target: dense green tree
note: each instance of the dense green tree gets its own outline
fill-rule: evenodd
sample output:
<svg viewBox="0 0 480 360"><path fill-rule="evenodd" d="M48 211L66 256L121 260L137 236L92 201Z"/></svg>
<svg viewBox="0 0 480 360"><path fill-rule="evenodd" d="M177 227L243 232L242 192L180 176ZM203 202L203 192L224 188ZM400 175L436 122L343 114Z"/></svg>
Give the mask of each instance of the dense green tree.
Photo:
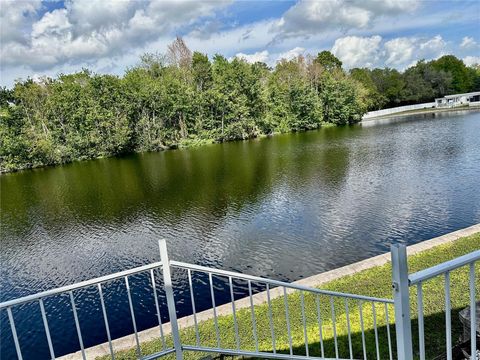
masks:
<svg viewBox="0 0 480 360"><path fill-rule="evenodd" d="M211 87L212 83L212 71L210 62L207 55L203 54L199 52L194 52L192 58L192 71L194 80L196 87L199 92L203 91Z"/></svg>
<svg viewBox="0 0 480 360"><path fill-rule="evenodd" d="M357 90L359 85L344 75L340 72L335 73L326 73L322 81L322 90L320 93L320 97L323 107L323 119L324 121L339 125L352 124L361 120L361 116L366 112L366 104L358 96Z"/></svg>
<svg viewBox="0 0 480 360"><path fill-rule="evenodd" d="M13 91L14 90L8 89L5 87L0 87L0 107L6 107L10 104L8 103L13 103L14 99Z"/></svg>
<svg viewBox="0 0 480 360"><path fill-rule="evenodd" d="M377 88L379 93L383 94L387 99L387 107L397 106L401 105L404 97L405 82L402 75L398 70L389 68L382 69L378 69L378 68L371 71L371 77Z"/></svg>
<svg viewBox="0 0 480 360"><path fill-rule="evenodd" d="M317 56L315 60L315 62L319 64L328 71L337 70L342 68L342 62L329 51L321 51Z"/></svg>
<svg viewBox="0 0 480 360"><path fill-rule="evenodd" d="M469 68L469 71L470 75L473 79L473 86L472 91L476 91L480 90L480 64L475 64Z"/></svg>
<svg viewBox="0 0 480 360"><path fill-rule="evenodd" d="M266 132L285 132L294 130L297 131L318 128L322 122L321 103L316 91L315 85L310 80L308 76L307 65L304 58L299 57L290 61L282 60L276 67L270 78L268 85L268 101L269 111L263 126Z"/></svg>
<svg viewBox="0 0 480 360"><path fill-rule="evenodd" d="M474 84L475 80L472 76L472 74L462 60L459 59L452 55L445 55L436 60L431 62L432 65L435 69L443 71L450 74L452 77L451 88L449 88L449 92L456 93L462 93L472 91L474 90Z"/></svg>
<svg viewBox="0 0 480 360"><path fill-rule="evenodd" d="M370 69L364 68L354 68L350 70L350 74L351 78L362 84L366 90L365 97L366 106L368 110L378 110L383 108L389 101L387 97L382 93L378 89L376 84L373 80Z"/></svg>
<svg viewBox="0 0 480 360"><path fill-rule="evenodd" d="M431 64L421 60L416 65L409 68L404 72L403 76L405 84L404 98L403 101L407 103L413 103L428 102L435 98L444 96L451 87L452 79L451 74L436 68Z"/></svg>
<svg viewBox="0 0 480 360"><path fill-rule="evenodd" d="M217 54L210 60L207 55L191 51L180 37L170 44L166 54L148 53L142 56L138 65L128 69L122 77L108 75L94 74L87 70L54 78L30 79L18 81L12 89L0 88L0 171L7 171L107 156L136 151L153 151L207 141L223 141L252 138L264 134L315 129L326 123L344 125L358 122L367 110L431 100L450 92L478 90L480 86L480 71L478 67L467 68L461 60L448 56L429 62L421 61L402 73L393 69L353 69L345 74L341 61L326 50L314 57L309 55L281 61L272 69L263 63L251 64L239 58L229 59Z"/></svg>

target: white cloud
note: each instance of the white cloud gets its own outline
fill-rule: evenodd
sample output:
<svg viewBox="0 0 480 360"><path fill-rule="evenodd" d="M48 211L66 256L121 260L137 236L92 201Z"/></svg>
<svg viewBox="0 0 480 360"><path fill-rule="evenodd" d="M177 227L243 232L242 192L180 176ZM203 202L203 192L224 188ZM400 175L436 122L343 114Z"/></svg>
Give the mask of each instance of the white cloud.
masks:
<svg viewBox="0 0 480 360"><path fill-rule="evenodd" d="M375 35L376 36L367 37L349 36L340 38L336 40L332 48L332 53L340 59L346 68L359 67L372 67L376 65L381 55L380 50L380 44L382 40L381 36Z"/></svg>
<svg viewBox="0 0 480 360"><path fill-rule="evenodd" d="M444 55L443 54L443 53L446 47L446 43L440 35L436 35L436 36L429 40L422 42L420 42L419 47L421 55L426 56L424 57Z"/></svg>
<svg viewBox="0 0 480 360"><path fill-rule="evenodd" d="M387 57L385 63L389 66L400 66L412 60L413 55L415 40L411 38L402 37L404 38L397 38L386 42L384 46L387 53Z"/></svg>
<svg viewBox="0 0 480 360"><path fill-rule="evenodd" d="M465 36L465 38L464 36L460 45L461 48L468 49L476 48L478 45L474 38L473 37Z"/></svg>
<svg viewBox="0 0 480 360"><path fill-rule="evenodd" d="M27 39L22 31L18 30L30 27L31 23L35 21L35 16L41 5L41 1L37 0L11 1L1 0L0 5L1 9L0 13L1 33L1 42L2 46L13 41L21 43L25 43Z"/></svg>
<svg viewBox="0 0 480 360"><path fill-rule="evenodd" d="M266 50L260 52L256 52L252 54L250 54L238 53L234 56L240 59L242 59L249 63L264 62L268 62L269 56L269 52Z"/></svg>
<svg viewBox="0 0 480 360"><path fill-rule="evenodd" d="M315 54L324 49L331 49L343 62L345 67L368 66L390 66L402 69L422 58L433 59L448 51L474 49L479 46L473 37L466 36L457 44L447 42L440 36L422 38L418 35L410 37L401 34L429 34L437 28L476 21L473 4L465 5L457 15L447 16L443 8L436 8L419 0L300 0L280 17L245 23L245 16L241 20L224 11L230 0L193 1L189 0L65 0L62 7L56 10L47 10L40 0L0 0L0 16L1 34L0 65L1 83L10 86L15 78L28 76L34 73L54 76L60 72L69 73L86 66L93 71L122 74L125 68L136 63L140 54L147 52L164 52L167 46L177 34L182 36L190 48L211 55L218 53L230 57L237 55L249 61L263 61L272 66L281 58L291 59L299 55L308 53ZM461 56L476 55L463 50ZM418 16L411 16L418 9ZM398 37L390 38L394 32Z"/></svg>
<svg viewBox="0 0 480 360"><path fill-rule="evenodd" d="M94 31L103 31L110 28L119 28L124 27L137 11L143 8L131 0L113 1L109 0L105 1L99 0L90 0L88 1L71 1L66 3L66 9L68 13L69 20L75 27L76 35L88 34Z"/></svg>
<svg viewBox="0 0 480 360"><path fill-rule="evenodd" d="M331 50L343 63L345 68L360 67L383 67L387 66L402 69L414 65L419 59L434 59L444 54L448 45L439 34L431 38L403 37L394 38L384 42L379 34L369 37L349 36L337 38Z"/></svg>
<svg viewBox="0 0 480 360"><path fill-rule="evenodd" d="M267 45L272 39L272 34L268 33L272 25L272 21L261 21L254 23L235 27L231 29L212 33L210 37L200 36L196 28L190 33L184 36L185 41L191 49L197 50L206 53L213 54L217 53L232 57L236 53L241 52L245 53L257 48L260 52L266 49ZM235 52L231 52L234 47Z"/></svg>
<svg viewBox="0 0 480 360"><path fill-rule="evenodd" d="M410 12L417 9L420 2L417 0L384 0L380 1L376 0L356 0L352 2L367 9L378 15L385 14L396 14L400 12Z"/></svg>
<svg viewBox="0 0 480 360"><path fill-rule="evenodd" d="M447 44L439 34L430 39L426 39L414 37L404 37L396 38L386 42L384 45L386 54L385 65L395 67L402 69L421 59L434 59L444 55L447 47Z"/></svg>
<svg viewBox="0 0 480 360"><path fill-rule="evenodd" d="M463 61L467 66L478 65L480 64L480 56L467 56L463 58Z"/></svg>
<svg viewBox="0 0 480 360"><path fill-rule="evenodd" d="M92 63L104 57L127 54L133 48L138 48L153 40L165 37L172 38L176 29L194 24L197 20L213 16L217 10L223 8L229 1L209 1L193 2L185 0L168 1L162 0L139 1L91 0L87 2L80 0L71 0L65 3L65 8L46 12L39 18L40 5L36 2L2 2L2 46L0 54L2 58L2 66L13 66L20 63L35 70L43 70L69 63ZM4 16L8 24L3 24Z"/></svg>
<svg viewBox="0 0 480 360"><path fill-rule="evenodd" d="M304 54L305 52L305 48L300 47L296 47L292 49L282 53L278 55L277 60L278 61L282 59L289 60L291 60L298 57L299 56Z"/></svg>
<svg viewBox="0 0 480 360"><path fill-rule="evenodd" d="M384 15L394 16L415 10L419 4L419 0L389 0L385 1L371 0L338 0L318 1L302 0L288 10L277 23L275 28L279 32L280 37L301 36L310 36L320 32L334 28L342 29L346 30L351 29L364 29L372 25L374 20Z"/></svg>

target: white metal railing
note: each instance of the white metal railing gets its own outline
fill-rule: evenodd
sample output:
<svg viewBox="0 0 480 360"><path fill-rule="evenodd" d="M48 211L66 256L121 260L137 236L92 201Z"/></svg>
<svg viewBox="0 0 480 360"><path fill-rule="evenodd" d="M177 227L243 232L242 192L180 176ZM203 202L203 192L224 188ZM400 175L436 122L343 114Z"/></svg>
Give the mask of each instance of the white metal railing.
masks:
<svg viewBox="0 0 480 360"><path fill-rule="evenodd" d="M422 285L427 281L436 277L443 276L445 285L445 306L446 348L447 360L452 360L452 329L450 287L450 272L463 267L469 266L469 292L471 349L472 359L475 359L476 350L476 311L475 288L475 263L480 260L480 250L462 256L412 274L408 274L406 246L402 245L393 245L391 249L392 259L392 267L395 309L397 347L399 359L404 360L413 360L413 352L410 308L411 309L409 288L413 286L417 287L417 301L419 344L419 355L421 360L425 359L424 307Z"/></svg>
<svg viewBox="0 0 480 360"><path fill-rule="evenodd" d="M16 299L0 303L0 311L7 311L15 349L18 359L23 359L21 347L15 326L12 308L27 303L38 302L51 360L56 358L43 300L54 295L69 294L81 356L85 360L87 358L75 300L75 292L82 288L97 287L108 343L110 357L114 359L115 355L110 325L102 289L102 285L109 282L121 280L125 282L128 298L128 304L133 327L137 358L145 360L155 359L174 352L177 359L183 359L183 351L195 351L231 355L286 359L326 359L327 350L335 353L335 359L354 359L354 347L352 343L352 333L361 334L361 349L355 349L355 353L362 353L363 359L367 359L367 347L364 324L366 320L364 310L366 303L371 303L371 310L377 359L381 356L379 351L381 339L377 327L378 317L377 308L383 309L385 326L387 331L386 342L388 342L389 358L394 359L389 325L388 308L394 300L325 290L229 271L176 261L170 261L165 241L159 241L161 261L132 269ZM149 273L158 322L162 349L154 354L142 355L129 277L141 273ZM172 276L173 271L185 273L186 277L183 287L188 284L194 322L195 340L193 344L182 341L177 319L177 307L184 304L175 300ZM199 330L198 313L196 307L196 294L193 290L195 275L209 279L205 285L199 281L196 286L207 285L212 307L216 346L202 344ZM246 282L248 291L248 308L251 313L251 329L255 350L249 349L241 343L236 305L241 300L234 297L234 285L240 281ZM254 308L253 286L265 288L266 302L268 309L268 326L270 333L272 348L268 351L260 348L256 314ZM219 291L224 291L230 300L231 311L235 338L234 346L222 344L215 298ZM301 318L305 347L304 355L295 354L293 346L289 297L290 292L297 292L300 298ZM274 329L274 320L272 308L273 297L283 297L286 337L289 345L286 354L276 348L278 336L284 334L277 334L278 329ZM154 270L162 270L163 286L168 310L173 347L167 346L162 321ZM308 314L315 314L320 350L317 357L311 355L307 327L306 305L307 295L310 304L314 309ZM336 314L345 316L346 322L341 329L347 328L348 354L340 354ZM331 321L333 336L332 348L328 349L324 343L325 331L323 324L326 320ZM354 303L356 303L360 324L356 325L350 321ZM225 286L220 289L214 287L214 277L216 281L222 280Z"/></svg>
<svg viewBox="0 0 480 360"><path fill-rule="evenodd" d="M452 344L450 288L450 271L469 265L469 295L471 327L471 350L474 355L476 351L475 286L475 262L480 260L480 250L412 274L408 273L406 246L394 245L391 250L394 300L318 289L296 284L182 262L169 260L165 241L159 241L161 261L32 295L0 303L0 311L6 310L17 358L23 360L21 346L15 325L12 308L28 303L38 303L51 359L56 358L43 299L62 294L68 294L82 359L87 359L77 308L75 294L79 289L97 287L107 338L110 357L115 358L114 348L102 285L114 281L123 280L126 287L137 359L152 360L174 352L177 359L182 359L184 351L193 351L231 355L284 359L327 359L327 350L335 354L335 359L352 359L357 356L367 359L367 340L365 334L365 304L370 302L374 339L374 356L379 360L381 340L378 329L378 304L383 309L388 353L390 360L394 357L389 324L388 309L393 302L395 308L396 354L399 360L413 360L413 354L409 287L417 286L417 296L420 360L425 359L424 313L422 283L436 277L445 276L445 311L447 360L452 360ZM142 273L148 274L154 296L150 300L154 302L162 349L154 354L142 355L129 277ZM196 303L199 294L194 291L194 285L207 287L202 296L210 298L213 316L209 317L214 323L215 346L202 343ZM189 344L186 339L182 339L177 318L177 306L186 306L183 302L175 300L174 289L177 284L190 293L195 341ZM267 309L267 320L271 347L268 351L260 347L256 313L254 307L254 286L266 290L262 293ZM234 346L222 343L215 295L221 291L231 301L222 307L230 306L231 325L234 330ZM291 315L288 294L294 292L299 295L301 328L303 328L304 354L296 354L293 347ZM242 300L242 306L250 311L254 351L241 343L237 314ZM309 314L314 314L315 327L318 331L320 356L311 356L307 325L307 296L311 308ZM286 335L276 333L272 304L274 296L282 304ZM337 324L337 315L345 316L348 347L348 354L340 353ZM167 346L160 310L162 304L168 308L172 346ZM334 347L326 350L324 323L330 320ZM247 297L241 300L234 297L234 286L240 282L246 283ZM358 329L354 328L351 318L353 308L352 302L356 304L359 320ZM277 350L278 336L289 343L285 353ZM362 336L360 349L354 349L352 338L354 332ZM185 274L183 282L172 282L173 271ZM158 290L164 291L166 304L159 302ZM155 271L162 270L162 279L155 278ZM214 279L224 284L219 288L214 286ZM164 280L160 290L156 280ZM199 278L208 279L202 282Z"/></svg>
<svg viewBox="0 0 480 360"><path fill-rule="evenodd" d="M70 303L73 314L78 340L80 347L82 358L86 360L85 348L75 301L74 291L90 287L97 287L109 345L110 353L113 359L114 355L109 323L107 315L103 293L102 284L123 278L126 286L128 297L130 311L132 318L132 324L135 332L137 352L139 352L140 346L138 337L134 311L129 282L129 276L150 271L153 291L156 295L156 287L154 270L163 268L161 261L146 265L113 274L112 274L65 286L16 299L0 303L0 311L6 308L17 356L19 360L23 359L21 348L12 312L12 308L27 303L38 302L40 309L51 360L56 358L52 341L43 299L61 294L68 294L70 299ZM175 349L169 349L165 347L164 335L162 331L160 312L157 297L155 294L155 301L160 327L160 334L164 347L161 353L157 354L167 354L175 351Z"/></svg>
<svg viewBox="0 0 480 360"><path fill-rule="evenodd" d="M334 299L344 299L349 354L345 358L353 359L352 330L348 300L357 300L361 319L363 315L363 303L368 302L372 303L372 312L375 337L375 347L378 354L380 346L376 320L376 303L384 304L385 314L385 320L390 358L393 359L388 316L388 305L393 303L391 299L386 299L331 291L308 287L293 283L289 283L255 276L175 261L171 261L169 265L173 268L186 270L189 283L194 320L196 340L195 345L183 344L183 350L210 352L221 354L251 356L269 358L291 359L296 358L306 358L317 359L309 355L309 342L307 332L305 300L306 293L315 296L315 300L319 334L321 359L325 358L325 352L323 340L322 317L320 308L321 307L319 295L329 297L330 317L333 328L335 359L340 359L336 327L336 311ZM215 330L216 347L209 347L200 345L198 324L196 318L194 292L192 286L192 272L207 274L213 308L213 318ZM213 283L212 279L213 275L225 278L230 296L233 318L233 327L235 331L235 348L227 348L221 344L216 308ZM249 351L241 348L237 322L233 284L233 280L242 280L247 282L252 326L252 333L255 347L255 351ZM252 290L252 283L265 285L268 310L268 324L271 336L272 352L260 351ZM273 325L273 319L270 294L273 287L281 289L284 302L286 328L289 346L287 354L277 353L276 348L276 336ZM305 355L295 355L293 351L288 297L287 292L296 291L300 292L301 313L305 350ZM359 330L362 335L363 358L367 359L364 323L362 319Z"/></svg>

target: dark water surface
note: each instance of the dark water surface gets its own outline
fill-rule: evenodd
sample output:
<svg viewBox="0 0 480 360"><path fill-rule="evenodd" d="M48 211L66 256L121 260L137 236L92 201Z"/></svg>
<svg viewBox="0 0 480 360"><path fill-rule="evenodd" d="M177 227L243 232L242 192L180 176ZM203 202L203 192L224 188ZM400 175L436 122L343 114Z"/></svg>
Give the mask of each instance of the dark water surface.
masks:
<svg viewBox="0 0 480 360"><path fill-rule="evenodd" d="M389 251L390 243L400 242L411 244L480 222L480 112L460 112L449 114L425 115L370 122L355 126L276 136L272 138L207 146L192 149L134 155L123 158L97 160L1 176L1 257L0 300L2 301L126 269L159 260L157 239L166 237L172 259L292 281ZM13 311L25 359L45 359L49 357L37 303L23 306ZM57 356L79 349L67 296L60 296L45 301ZM86 347L106 340L97 294L94 289L79 293L79 314ZM107 308L114 338L132 332L123 282L106 285ZM155 326L155 318L151 304L142 300L151 295L147 278L139 276L133 287L139 329ZM0 313L1 327L1 358L14 358L14 349L6 312ZM199 310L210 306L207 296L199 291ZM190 294L181 290L176 295L182 302ZM245 287L238 285L237 296L244 294Z"/></svg>

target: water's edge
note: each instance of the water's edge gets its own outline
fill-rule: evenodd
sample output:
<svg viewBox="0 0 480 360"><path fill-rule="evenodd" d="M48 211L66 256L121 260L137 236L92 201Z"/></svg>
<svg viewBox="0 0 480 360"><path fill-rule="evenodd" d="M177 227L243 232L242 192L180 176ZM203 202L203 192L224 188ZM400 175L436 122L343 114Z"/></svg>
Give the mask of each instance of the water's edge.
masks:
<svg viewBox="0 0 480 360"><path fill-rule="evenodd" d="M74 163L83 162L101 159L114 158L120 158L126 155L142 154L152 152L160 152L164 151L188 149L227 142L235 142L248 141L275 136L295 133L297 131L291 131L293 132L264 134L249 138L224 141L217 141L214 139L200 139L193 144L180 144L175 146L162 148L156 151L135 151L114 156L99 157L72 161L58 164L46 165L31 167L19 168L6 171L0 171L0 177L10 174L33 170L45 169L64 166ZM415 115L442 113L465 111L480 111L480 106L469 106L465 107L459 107L442 109L438 108L406 111L364 118L358 122L350 125L359 125L372 121L383 120L387 120L391 118ZM306 132L319 130L323 128L335 127L340 126L328 123L322 123L318 128L314 129L299 131L300 132Z"/></svg>
<svg viewBox="0 0 480 360"><path fill-rule="evenodd" d="M401 117L415 115L417 115L443 113L462 111L480 111L480 105L472 105L470 106L461 106L449 108L429 108L410 110L403 111L390 113L389 114L379 115L368 117L364 117L358 124L366 123L370 121L380 120L384 120L396 117Z"/></svg>
<svg viewBox="0 0 480 360"><path fill-rule="evenodd" d="M390 262L390 253L385 253L361 261L296 281L292 283L294 284L311 287L318 287L328 282L363 271L364 270L383 265ZM475 234L480 232L480 223L428 240L407 247L407 254L410 256L435 247L439 245L449 243L461 238ZM135 336L132 334L111 341L115 351L119 351L134 348L136 343ZM110 354L109 342L101 343L85 350L87 358L94 358ZM159 338L159 329L157 326L138 332L139 341L144 342ZM232 307L231 303L226 303L216 308L217 316L225 316L232 314ZM194 326L194 321L193 314L182 318L178 319L178 324L181 330L187 327ZM199 323L213 318L213 310L211 309L197 313L197 322ZM259 305L267 302L267 294L265 291L253 295L253 301L254 305ZM250 303L249 296L235 301L236 310L250 307ZM79 360L83 359L80 351L57 358L60 360ZM283 290L279 287L270 290L270 298L273 299L283 296ZM169 334L171 332L170 323L165 323L163 327L164 334ZM295 292L291 288L287 293Z"/></svg>

